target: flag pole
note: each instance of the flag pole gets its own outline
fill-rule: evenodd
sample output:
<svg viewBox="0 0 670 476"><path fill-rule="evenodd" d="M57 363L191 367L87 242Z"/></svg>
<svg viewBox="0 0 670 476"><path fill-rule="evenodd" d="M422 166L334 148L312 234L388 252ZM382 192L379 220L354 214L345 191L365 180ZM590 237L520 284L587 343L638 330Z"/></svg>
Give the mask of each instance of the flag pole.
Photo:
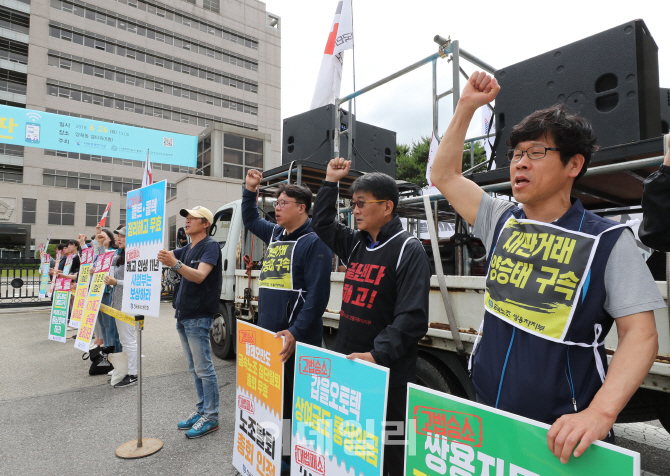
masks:
<svg viewBox="0 0 670 476"><path fill-rule="evenodd" d="M355 73L355 37L353 34L354 29L353 26L354 21L353 6L353 0L351 0L351 5L352 27L352 61L353 83L353 89L354 93L356 92ZM353 114L356 115L356 97L354 97L353 106Z"/></svg>

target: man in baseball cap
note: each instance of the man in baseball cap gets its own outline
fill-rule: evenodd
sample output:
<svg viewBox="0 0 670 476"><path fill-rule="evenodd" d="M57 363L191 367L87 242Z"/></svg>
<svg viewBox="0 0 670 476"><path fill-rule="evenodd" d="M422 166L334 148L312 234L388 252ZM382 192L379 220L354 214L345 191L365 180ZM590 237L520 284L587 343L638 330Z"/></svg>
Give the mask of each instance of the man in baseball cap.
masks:
<svg viewBox="0 0 670 476"><path fill-rule="evenodd" d="M219 302L222 284L222 264L220 248L217 242L209 236L209 230L213 222L213 213L208 209L197 205L192 209L181 209L179 214L187 219L184 228L192 243L172 251L161 250L158 254L159 261L181 275L181 280L175 287L173 295L173 307L176 311L177 328L189 369L194 377L198 400L195 413L177 424L180 430L186 430L187 438L197 438L218 430L219 392L217 376L212 363L209 333L214 320L214 316L219 310Z"/></svg>

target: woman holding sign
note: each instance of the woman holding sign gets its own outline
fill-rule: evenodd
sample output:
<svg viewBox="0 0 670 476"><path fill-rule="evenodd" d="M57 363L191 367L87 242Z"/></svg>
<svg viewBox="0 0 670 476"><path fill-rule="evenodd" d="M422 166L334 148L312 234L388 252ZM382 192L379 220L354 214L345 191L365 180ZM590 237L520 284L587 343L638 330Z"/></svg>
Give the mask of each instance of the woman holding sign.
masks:
<svg viewBox="0 0 670 476"><path fill-rule="evenodd" d="M105 279L105 284L114 286L114 291L112 295L111 307L120 311L121 309L123 294L123 282L125 271L125 258L126 228L123 226L114 231L116 243L119 249L113 258L110 273ZM117 328L122 346L128 357L128 373L121 382L119 382L113 387L118 388L130 386L137 383L137 345L134 327L124 322L117 322Z"/></svg>

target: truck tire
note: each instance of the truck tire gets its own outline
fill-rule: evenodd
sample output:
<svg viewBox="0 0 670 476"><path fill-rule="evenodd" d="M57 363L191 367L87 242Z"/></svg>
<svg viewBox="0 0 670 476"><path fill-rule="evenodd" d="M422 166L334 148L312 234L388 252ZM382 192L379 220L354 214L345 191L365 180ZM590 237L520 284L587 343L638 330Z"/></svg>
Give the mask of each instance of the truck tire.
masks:
<svg viewBox="0 0 670 476"><path fill-rule="evenodd" d="M234 341L235 331L229 310L224 303L220 303L219 312L214 317L214 322L210 332L210 342L212 350L217 357L224 360L231 358L234 354Z"/></svg>
<svg viewBox="0 0 670 476"><path fill-rule="evenodd" d="M449 371L441 371L439 367L430 360L420 354L417 359L416 372L416 384L441 392L467 398L457 381L449 374Z"/></svg>
<svg viewBox="0 0 670 476"><path fill-rule="evenodd" d="M666 393L660 393L657 396L657 416L659 420L665 429L670 433L670 394Z"/></svg>

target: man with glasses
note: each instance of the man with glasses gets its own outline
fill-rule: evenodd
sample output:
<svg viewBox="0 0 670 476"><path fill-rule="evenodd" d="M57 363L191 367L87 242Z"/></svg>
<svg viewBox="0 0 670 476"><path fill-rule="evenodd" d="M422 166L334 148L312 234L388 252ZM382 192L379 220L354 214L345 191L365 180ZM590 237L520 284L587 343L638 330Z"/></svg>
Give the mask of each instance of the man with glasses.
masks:
<svg viewBox="0 0 670 476"><path fill-rule="evenodd" d="M353 213L358 230L349 228L338 221L338 182L348 174L351 162L341 158L330 160L325 179L315 199L313 224L315 232L347 266L345 277L335 351L346 354L349 359L357 358L390 368L386 421L388 439L384 448L384 474L398 474L404 463L404 428L407 386L408 381L414 381L419 341L428 331L428 300L430 288L430 268L428 259L421 243L403 229L400 219L396 212L399 194L395 181L387 175L380 173L370 173L356 179L351 187Z"/></svg>
<svg viewBox="0 0 670 476"><path fill-rule="evenodd" d="M464 138L475 111L493 100L500 89L497 81L484 73L474 73L464 88L457 109L436 153L430 178L458 213L470 223L487 248L487 271L484 326L480 345L473 350L473 381L479 402L552 425L547 436L548 448L565 464L573 454L577 458L597 439L613 442L612 424L646 376L657 354L658 344L653 310L666 305L637 248L632 232L624 226L586 211L579 200L570 197L573 184L586 172L592 153L598 149L591 125L584 119L571 113L561 104L533 113L511 129L509 141L510 181L516 203L491 197L461 173ZM604 340L616 319L619 346L608 367Z"/></svg>
<svg viewBox="0 0 670 476"><path fill-rule="evenodd" d="M312 202L312 193L306 186L280 184L276 193L275 212L276 225L259 217L257 206L257 191L262 178L261 171L250 169L247 174L242 201L242 213L244 226L269 246L264 258L259 283L258 314L258 325L286 339L280 355L285 364L284 383L284 419L290 422L293 397L294 354L296 341L321 347L323 334L323 315L329 299L332 262L332 253L312 230L311 220L308 215ZM282 462L282 472L288 470L289 457Z"/></svg>

